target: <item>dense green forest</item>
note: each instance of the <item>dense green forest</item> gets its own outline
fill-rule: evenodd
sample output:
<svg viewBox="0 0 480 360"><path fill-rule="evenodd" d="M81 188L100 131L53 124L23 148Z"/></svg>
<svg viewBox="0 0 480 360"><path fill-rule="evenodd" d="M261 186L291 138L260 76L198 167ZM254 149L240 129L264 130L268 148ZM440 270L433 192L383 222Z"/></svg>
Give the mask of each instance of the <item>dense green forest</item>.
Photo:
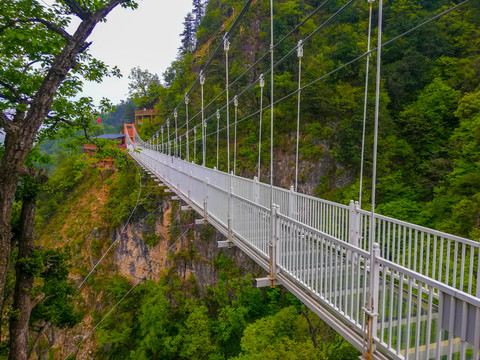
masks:
<svg viewBox="0 0 480 360"><path fill-rule="evenodd" d="M81 153L82 132L76 132L77 139L46 141L31 153L27 164L46 168L50 180L41 183L24 176L19 185L12 217L13 243L21 239L21 205L39 196L35 222L39 248L18 264L35 277L30 333L29 352L41 358L62 359L99 321L103 321L83 346L96 359L354 359L360 354L281 287L258 289L254 287L255 269L243 270L232 253L217 251L213 259L204 258L201 248L216 238L212 227L181 233L193 221L193 213L181 214L175 201L168 206L164 192L145 190L156 185L150 180L140 192L139 205L136 190L141 176L132 162L119 157L117 172L98 169ZM404 36L404 32L461 2L456 0L385 0L383 42L395 39L383 48L381 78L377 192L377 212L472 239L480 238L480 4L474 0ZM275 185L288 187L293 184L296 137L298 62L295 45L305 38L301 84L311 84L301 92L299 191L345 204L359 197L366 56L369 2L363 1L280 0L274 2L275 61L280 61L274 72L274 141ZM213 167L216 161L216 111L221 108L219 168L226 171L225 57L221 43L223 34L246 2L241 0L193 0L193 11L185 17L185 28L177 57L161 78L138 68L131 70L130 98L101 116L102 122L90 130L90 135L119 132L123 122L132 122L134 109L154 106L160 115L137 129L146 141L170 120L171 132L173 109L178 108L179 134L185 134L186 107L182 100L209 59L204 90L207 124L207 165ZM262 181L268 181L270 156L269 40L270 36L269 2L254 0L230 38L229 60L230 100L238 93L237 173L250 178L256 175L259 128L259 105L263 100L261 165ZM151 252L181 240L182 248L164 253L168 265L157 276L127 277L111 253L81 291L75 288L112 243L114 236L128 219L143 226L142 243ZM367 107L365 171L362 208L369 208L371 185L376 52L371 53ZM15 278L13 267L7 276L0 328L0 358L8 358L8 323L19 316L13 305ZM204 286L193 273L181 276L181 269L194 264L207 264L218 278L218 284ZM189 94L190 129L200 124L200 87L197 81ZM166 219L167 236L156 231L157 221ZM258 81L260 74L265 74L266 86L261 100ZM290 35L291 30L314 11L314 15ZM376 46L376 25L372 28L372 49ZM373 19L376 24L377 4L373 3ZM234 107L230 106L230 120L234 119ZM195 162L201 163L199 146ZM121 300L111 315L109 310ZM11 256L15 265L17 250Z"/></svg>
<svg viewBox="0 0 480 360"><path fill-rule="evenodd" d="M36 221L39 243L46 247L55 248L63 265L62 270L48 282L50 300L33 308L31 321L32 353L51 359L63 358L82 338L88 329L99 323L90 343L83 344L96 359L357 359L359 353L292 295L280 287L260 289L255 287L255 278L263 272L254 266L251 274L237 263L231 251L222 252L209 250L216 247L214 227L189 229L195 216L192 212L180 212L179 202L168 202L169 196L151 179L147 181L131 161L115 171L96 168L77 150L68 155L60 159L54 172L45 186L46 191L40 194ZM141 224L143 241L150 250L168 248L183 240L182 245L173 251L161 252L168 260L159 274L141 273L146 275L138 278L127 277L118 270L118 260L110 253L87 281L81 291L76 290L73 280L65 278L69 271L72 278L84 279L90 271L92 258L98 259L112 243L111 232L122 225L128 217L132 224ZM182 275L178 269L200 264L211 268L218 278L214 285L206 285L198 280L194 272ZM52 325L58 328L57 338L65 338L62 344L51 343L44 337L46 329ZM168 230L168 237L157 232L158 222L163 222ZM138 199L136 185L141 178L145 179ZM78 352L74 352L68 359L74 359ZM251 260L247 268L252 269Z"/></svg>
<svg viewBox="0 0 480 360"><path fill-rule="evenodd" d="M480 8L477 2L472 2L392 42L390 40L453 6L456 2L444 0L426 1L385 1L383 42L390 42L383 48L377 193L378 212L408 221L474 239L480 237L479 100L480 96L479 39ZM301 100L299 189L321 197L345 203L358 199L365 77L365 57L302 90ZM302 84L308 83L365 53L367 46L368 2L320 1L276 1L274 12L274 43L279 42L304 18L315 10L316 14L275 47L275 61L286 58L274 69L275 101L297 90L298 62L294 51L298 40L307 38L302 59ZM257 163L258 135L259 84L250 85L263 73L267 74L269 67L268 56L240 77L260 56L267 52L269 44L269 3L264 1L254 2L230 39L230 98L247 89L239 98L237 148L238 173L252 178ZM233 12L239 13L245 2L212 0L207 3L205 16L195 30L197 51L211 37L216 36L208 49L199 57L186 44L181 48L178 58L164 74L164 86L153 87L145 103L155 94L159 116L155 123L147 124L139 130L145 140L158 131L168 117L173 130L173 109L178 106L180 135L185 132L185 104L180 102L221 40L219 29ZM295 94L276 104L274 109L274 162L281 166L274 175L276 185L288 187L293 184L297 99ZM223 51L219 51L205 71L206 82L204 87L207 124L207 164L214 167L216 152L216 110L225 105L225 60ZM373 51L371 60L366 129L366 152L363 197L365 208L369 208L373 138L375 55ZM262 174L268 179L270 129L270 108L263 111ZM198 81L190 93L190 129L200 123L200 91ZM349 6L313 36L308 36L345 4ZM269 77L265 76L264 108L269 102ZM226 169L226 150L219 153L221 169ZM220 132L221 149L226 149L226 130ZM220 130L225 128L225 109L221 109ZM188 31L192 26L185 26L184 40L188 42ZM376 46L376 29L374 24L372 48ZM234 111L230 104L230 118L233 125ZM143 96L137 96L136 101L141 107ZM314 172L316 164L321 164L321 171ZM197 151L197 163L202 158Z"/></svg>

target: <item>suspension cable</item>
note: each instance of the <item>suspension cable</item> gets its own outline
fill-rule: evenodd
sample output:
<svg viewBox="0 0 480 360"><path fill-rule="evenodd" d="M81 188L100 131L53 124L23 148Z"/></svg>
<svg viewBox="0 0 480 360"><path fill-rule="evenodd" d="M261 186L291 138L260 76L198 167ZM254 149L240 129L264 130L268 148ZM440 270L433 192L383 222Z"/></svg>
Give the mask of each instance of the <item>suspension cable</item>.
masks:
<svg viewBox="0 0 480 360"><path fill-rule="evenodd" d="M263 74L261 74L259 79L260 83L260 107L259 128L259 135L258 156L258 176L257 174L258 181L261 181L261 152L262 132L262 126L263 106L263 97L264 79Z"/></svg>
<svg viewBox="0 0 480 360"><path fill-rule="evenodd" d="M464 1L440 13L402 33L382 43L382 48L420 28L436 20L470 2L470 0L464 0ZM379 47L375 47L368 52L362 54L322 76L302 86L300 90L302 90L348 66L377 51ZM273 102L275 104L298 93L298 89ZM242 96L245 91L254 86L258 79L257 79L246 87L238 96ZM223 94L226 90L224 89L220 94L205 107L209 106ZM315 32L325 25L321 24L314 32ZM289 53L288 55L298 47L296 45ZM238 79L238 78L229 84L232 86ZM216 115L214 113L205 120L207 120ZM253 66L243 73L239 78L251 69ZM275 64L275 66L279 66L280 61ZM191 119L199 115L199 112ZM241 119L237 122L240 122L246 119ZM224 106L218 109L223 110ZM256 111L253 116L259 113ZM330 17L327 21L331 21ZM349 1L346 5L351 3ZM268 52L263 55L266 56Z"/></svg>
<svg viewBox="0 0 480 360"><path fill-rule="evenodd" d="M464 1L438 14L402 33L382 43L381 46L382 48L404 37L414 31L444 16L466 4L470 2L470 0L464 0ZM362 54L342 65L304 85L300 89L300 91L312 85L317 82L322 80L350 65L375 52L378 51L378 47L376 47ZM274 105L298 93L298 89L275 101ZM237 121L240 122L258 114L258 111L257 111ZM257 79L249 85L245 90L241 92L238 96L243 95L243 93L254 85L258 79Z"/></svg>
<svg viewBox="0 0 480 360"><path fill-rule="evenodd" d="M364 58L377 51L378 47L372 49L343 64L323 75L315 79L286 95L274 101L274 105L281 102L316 83L332 75L354 63ZM454 11L470 2L470 0L464 0L464 1L422 22L408 30L382 43L381 46L383 48L400 39L406 36L412 32ZM270 103L268 105L247 115L242 118L237 120L234 124L238 124L251 118L258 115L262 111L270 106ZM236 96L243 95L246 91L255 85L259 81L258 77ZM217 113L213 112L208 118L204 119L206 121L213 117ZM213 131L205 135L210 136L216 134L217 131ZM223 131L227 128L225 127L218 130L219 131ZM224 106L219 108L219 110L223 110Z"/></svg>
<svg viewBox="0 0 480 360"><path fill-rule="evenodd" d="M303 42L304 43L311 39L317 33L331 22L357 0L348 0L350 1L346 3L325 21L321 24L304 39ZM283 61L297 49L297 45L289 51L279 60L273 65L274 68L281 64Z"/></svg>
<svg viewBox="0 0 480 360"><path fill-rule="evenodd" d="M323 6L331 0L327 0L322 3L304 19L298 24L288 33L274 45L274 49L279 45L285 40L293 33L297 30L307 21L320 10L324 7ZM229 88L233 86L236 83L246 74L251 70L268 55L271 51L267 51L232 82L230 83ZM224 89L208 104L204 107L207 108L215 101L227 91ZM333 19L333 18L329 18L317 28L314 32L317 32ZM201 112L197 112L191 119L192 120L198 116ZM191 92L192 87L187 93L187 94ZM343 8L338 11L343 11ZM334 14L335 18L338 15ZM204 71L205 68L200 72ZM294 47L293 51L296 49ZM277 63L275 66L279 65ZM354 1L356 0L349 0Z"/></svg>
<svg viewBox="0 0 480 360"><path fill-rule="evenodd" d="M235 30L239 22L243 17L250 6L253 0L246 0L245 4L237 17L236 17L234 22L230 28L224 35L231 38L231 33ZM213 60L213 58L217 55L220 50L222 46L223 42L220 42L212 55L199 73L205 73L205 71L210 65ZM199 82L200 78L198 75L182 99L175 108L175 110L178 110L182 102L184 102L186 96L190 94L197 82ZM167 118L170 119L173 113Z"/></svg>
<svg viewBox="0 0 480 360"><path fill-rule="evenodd" d="M301 73L302 67L303 47L302 40L299 40L297 47L298 63L298 83L297 106L297 120L296 143L295 167L295 184L294 188L296 193L298 190L298 171L299 149L299 137L300 121L301 99Z"/></svg>
<svg viewBox="0 0 480 360"><path fill-rule="evenodd" d="M125 224L120 233L107 250L101 257L86 276L81 282L77 288L77 290L79 290L85 282L91 275L108 253L110 250L116 243L120 238L128 224L140 202L140 198L142 187L141 176L140 171L137 164L134 161L134 164L137 170L139 177L139 189L137 197L136 203Z"/></svg>
<svg viewBox="0 0 480 360"><path fill-rule="evenodd" d="M326 20L321 24L311 33L302 41L304 42L309 40L317 33L332 21L357 0L351 0L344 5ZM273 44L273 49L286 39L290 34L301 26L306 21L323 7L328 1L323 2L318 8L303 21L299 24L290 32L274 45ZM229 87L231 87L242 77L247 73L256 65L268 55L272 51L268 51L263 54L257 61L246 70L231 83ZM271 61L271 66L266 72L271 74L272 68L278 67L284 60L298 48L295 46L280 60L273 64L273 61ZM227 89L222 90L204 109L208 108L212 104L221 96L225 93ZM247 90L255 84L253 82L246 88L237 96L240 96ZM192 120L197 116L198 116L200 112L197 112L192 118ZM226 107L223 106L218 109L222 110Z"/></svg>
<svg viewBox="0 0 480 360"><path fill-rule="evenodd" d="M277 42L274 46L275 48L279 45L304 24L314 15L323 8L324 5L332 0L327 0L322 3L298 24L289 32ZM269 54L269 51L267 51L258 59L251 65L240 75L233 81L229 84L229 88L235 84L242 78ZM225 93L226 90L224 88L205 108L209 107L211 103L212 103ZM193 120L198 116L200 112L198 112L190 119Z"/></svg>
<svg viewBox="0 0 480 360"><path fill-rule="evenodd" d="M275 44L274 47L275 48L279 45L285 40L293 33L297 30L307 21L321 9L327 3L332 0L327 0L322 3L303 20L295 27ZM261 61L269 54L269 51L267 51L248 68L230 84L233 85L248 72Z"/></svg>
<svg viewBox="0 0 480 360"><path fill-rule="evenodd" d="M234 168L233 172L235 176L236 174L236 156L237 150L236 152L237 146L237 130L238 110L238 99L236 95L235 94L234 101L235 114L234 127Z"/></svg>
<svg viewBox="0 0 480 360"><path fill-rule="evenodd" d="M366 58L366 69L365 82L364 105L362 133L361 159L359 191L359 195L358 199L360 208L362 203L363 177L364 163L365 141L366 124L367 112L368 90L369 78L369 70L371 54L370 55L371 34L372 22L373 2L374 0L369 0L369 20L368 24L367 47L367 51L369 54Z"/></svg>
<svg viewBox="0 0 480 360"><path fill-rule="evenodd" d="M270 116L270 178L271 206L273 206L273 153L274 115L274 53L274 38L273 15L273 0L270 0L270 54L270 64L271 68L270 73L270 95L271 99Z"/></svg>

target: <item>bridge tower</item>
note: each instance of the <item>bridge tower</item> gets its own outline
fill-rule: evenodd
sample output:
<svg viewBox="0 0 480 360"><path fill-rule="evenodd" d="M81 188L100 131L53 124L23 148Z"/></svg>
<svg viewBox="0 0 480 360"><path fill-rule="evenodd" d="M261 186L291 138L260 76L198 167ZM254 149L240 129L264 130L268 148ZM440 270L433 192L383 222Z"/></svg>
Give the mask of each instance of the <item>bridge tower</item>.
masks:
<svg viewBox="0 0 480 360"><path fill-rule="evenodd" d="M133 144L134 142L135 144L135 135L134 137L135 129L134 124L124 124L124 129L123 133L129 137Z"/></svg>

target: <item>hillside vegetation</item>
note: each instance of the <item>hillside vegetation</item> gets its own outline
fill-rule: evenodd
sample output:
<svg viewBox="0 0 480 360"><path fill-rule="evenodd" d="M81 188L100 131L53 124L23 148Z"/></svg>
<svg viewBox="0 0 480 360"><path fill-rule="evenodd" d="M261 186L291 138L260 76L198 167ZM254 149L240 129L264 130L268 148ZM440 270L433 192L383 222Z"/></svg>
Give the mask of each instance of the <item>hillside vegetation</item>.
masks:
<svg viewBox="0 0 480 360"><path fill-rule="evenodd" d="M474 239L480 237L480 86L479 41L480 9L478 2L471 2L386 45L383 51L377 187L378 212L412 222ZM365 81L365 57L305 88L301 94L299 190L343 203L358 199ZM275 47L275 62L282 60L275 69L275 102L296 91L298 78L298 62L295 49L298 40L307 38L302 59L302 85L317 79L365 53L367 48L368 2L292 0L274 2L274 43L279 42L303 19L315 10L316 14ZM265 73L262 155L262 180L268 181L270 155L269 54L247 71L268 50L270 34L268 1L253 2L230 39L229 63L230 99L243 92L238 99L237 173L250 177L256 174L258 152L260 87L257 81L261 73ZM136 104L142 105L154 97L159 115L155 122L141 126L140 133L146 140L163 126L166 138L166 119L170 117L170 135L174 130L172 110L178 106L179 135L185 133L185 105L182 99L222 39L221 25L234 13L238 15L245 1L210 0L207 5L206 13L197 27L193 43L180 49L179 56L164 75L164 86L151 87L148 98L137 93ZM204 102L207 121L207 165L213 167L216 163L216 111L221 108L220 129L220 169L227 169L225 94L225 57L222 45L205 71ZM274 104L274 183L287 187L294 183L297 104L296 94ZM384 43L449 8L460 1L440 0L421 1L393 0L384 2ZM369 208L371 182L376 52L372 52L370 64L365 152L365 170L362 207ZM198 80L189 95L190 130L200 123L200 86ZM376 2L373 17L372 48L376 47ZM200 131L197 131L197 162L201 162ZM198 57L194 54L212 37L212 43ZM347 7L325 25L320 26L346 3ZM234 105L230 104L231 137L233 133ZM184 38L187 42L188 30L193 31L186 19Z"/></svg>
<svg viewBox="0 0 480 360"><path fill-rule="evenodd" d="M192 228L193 212L180 212L178 201L168 201L162 189L130 163L116 171L106 171L90 167L82 155L74 154L62 160L47 185L63 191L41 195L37 217L38 243L43 246L69 249L70 286L65 309L55 302L48 309L65 317L64 322L49 322L34 317L32 323L32 354L47 355L52 359L64 358L95 324L101 324L70 358L81 358L87 354L98 359L356 359L359 353L308 310L292 295L279 287L262 289L255 288L255 277L263 273L238 250L217 250L215 241L218 235L211 226ZM51 340L47 334L51 325L60 326ZM77 283L86 280L79 292L75 292L71 279ZM106 252L105 257L90 275L90 270ZM115 247L106 253L114 241Z"/></svg>
<svg viewBox="0 0 480 360"><path fill-rule="evenodd" d="M194 226L195 213L185 211L127 157L118 156L117 170L107 171L95 167L79 150L79 140L62 144L58 141L44 145L44 152L51 154L57 165L48 167L49 181L40 170L35 177L24 176L19 184L12 219L13 242L17 244L22 236L22 205L38 202L35 243L24 257L14 250L10 262L29 276L27 296L33 314L28 325L28 357L46 359L81 358L110 359L358 359L358 352L282 287L257 289L253 280L263 271L237 249L217 250L216 241L222 238L211 226ZM469 2L410 33L403 33L457 4L460 0L385 0L384 41L381 76L377 190L377 212L476 240L480 234L480 2ZM274 66L274 185L289 187L294 183L299 64L295 48L299 40L305 40L301 80L304 87L300 96L299 191L346 204L359 198L366 58L369 5L366 1L328 0L274 0ZM153 122L145 122L137 129L145 141L168 125L171 138L174 131L173 109L178 110L178 133L185 136L187 111L184 95L188 92L189 129L200 125L201 95L197 77L203 68L206 79L204 89L207 142L206 165L213 168L218 158L220 170L227 170L225 63L222 38L243 8L244 0L193 0L193 13L186 15L181 49L160 82L158 76L137 68L131 71L130 99L120 104L116 112L105 114L92 135L117 131L125 120L132 122L134 108L155 107L159 113ZM250 178L258 174L258 140L261 131L261 181L269 181L270 145L270 78L269 74L270 8L267 0L254 0L230 36L229 58L230 100L238 94L237 174ZM376 51L371 54L369 74L362 208L370 209ZM15 269L11 266L6 282L0 329L0 359L8 358L8 324L22 319L14 307ZM201 131L197 131L196 159L189 159L201 164ZM34 150L26 164L45 162L45 157ZM103 147L99 157L119 154L99 141ZM220 113L219 126L220 151L217 155L217 109ZM259 81L261 73L266 78L262 99ZM372 49L376 46L376 25L372 29ZM232 125L236 110L231 103L229 117ZM373 19L376 24L377 2L373 3ZM296 31L290 30L309 17Z"/></svg>

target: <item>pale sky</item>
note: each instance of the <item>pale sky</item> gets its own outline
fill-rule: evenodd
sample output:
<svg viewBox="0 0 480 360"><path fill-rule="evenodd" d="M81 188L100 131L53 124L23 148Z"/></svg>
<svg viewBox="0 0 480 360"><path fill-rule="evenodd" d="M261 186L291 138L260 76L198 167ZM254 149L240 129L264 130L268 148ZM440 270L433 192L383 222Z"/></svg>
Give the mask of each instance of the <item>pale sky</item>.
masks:
<svg viewBox="0 0 480 360"><path fill-rule="evenodd" d="M123 78L105 78L101 84L86 82L83 96L91 96L97 104L102 97L107 97L115 104L127 98L130 69L138 66L143 69L147 69L152 73L157 73L162 80L162 74L175 58L180 46L180 34L183 30L183 23L185 15L192 10L192 0L140 0L138 9L134 10L117 7L108 15L106 23L99 23L88 40L93 42L90 49L93 56L112 66L116 65L122 72Z"/></svg>

